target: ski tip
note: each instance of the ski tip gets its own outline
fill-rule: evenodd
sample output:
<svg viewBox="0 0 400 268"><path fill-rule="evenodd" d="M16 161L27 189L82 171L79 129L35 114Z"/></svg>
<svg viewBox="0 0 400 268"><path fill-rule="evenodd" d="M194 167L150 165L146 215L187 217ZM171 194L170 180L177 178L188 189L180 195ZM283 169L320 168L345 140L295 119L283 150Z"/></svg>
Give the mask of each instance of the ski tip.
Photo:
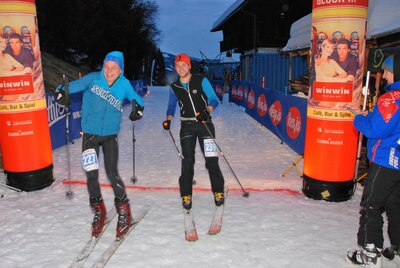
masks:
<svg viewBox="0 0 400 268"><path fill-rule="evenodd" d="M220 233L221 229L219 228L215 228L217 229L211 229L208 231L208 235L215 235Z"/></svg>
<svg viewBox="0 0 400 268"><path fill-rule="evenodd" d="M197 233L195 231L194 233L186 234L185 237L186 241L191 242L197 241L198 239Z"/></svg>
<svg viewBox="0 0 400 268"><path fill-rule="evenodd" d="M211 236L215 236L216 235L220 233L218 232L210 232L210 230L207 234Z"/></svg>
<svg viewBox="0 0 400 268"><path fill-rule="evenodd" d="M145 212L148 213L152 208L152 206L150 205L146 205L141 209Z"/></svg>

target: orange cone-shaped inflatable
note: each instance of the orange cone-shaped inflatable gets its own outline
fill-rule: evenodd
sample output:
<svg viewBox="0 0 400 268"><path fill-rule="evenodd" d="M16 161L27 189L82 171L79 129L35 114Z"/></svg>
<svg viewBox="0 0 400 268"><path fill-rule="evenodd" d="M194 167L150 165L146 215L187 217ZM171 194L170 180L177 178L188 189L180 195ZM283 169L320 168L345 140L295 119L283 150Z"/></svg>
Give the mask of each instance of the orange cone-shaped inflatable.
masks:
<svg viewBox="0 0 400 268"><path fill-rule="evenodd" d="M331 201L344 201L349 199L353 194L355 167L358 135L352 124L354 115L345 108L359 109L363 78L365 37L366 23L368 9L368 0L351 0L341 1L313 0L312 25L310 88L307 116L306 136L304 158L303 193L310 198Z"/></svg>
<svg viewBox="0 0 400 268"><path fill-rule="evenodd" d="M3 26L0 41L1 58L0 79L0 141L3 160L3 167L7 175L7 183L11 186L26 191L38 190L48 186L53 182L52 152L44 87L39 43L35 1L31 0L10 1L4 0L0 2L0 21Z"/></svg>

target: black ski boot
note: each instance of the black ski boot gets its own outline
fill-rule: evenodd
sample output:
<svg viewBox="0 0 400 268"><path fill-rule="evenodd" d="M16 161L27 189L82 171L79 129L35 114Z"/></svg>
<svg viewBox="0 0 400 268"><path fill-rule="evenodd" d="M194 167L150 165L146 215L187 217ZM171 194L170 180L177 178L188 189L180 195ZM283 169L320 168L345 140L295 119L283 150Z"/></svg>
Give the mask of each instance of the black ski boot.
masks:
<svg viewBox="0 0 400 268"><path fill-rule="evenodd" d="M224 193L222 192L214 192L214 201L216 206L219 207L219 206L224 205Z"/></svg>
<svg viewBox="0 0 400 268"><path fill-rule="evenodd" d="M184 195L186 196L182 196L182 204L183 208L187 211L190 211L192 208L192 196L190 195Z"/></svg>
<svg viewBox="0 0 400 268"><path fill-rule="evenodd" d="M347 260L354 264L362 266L375 267L381 267L382 263L381 257L381 253L382 249L376 248L374 244L368 244L364 247L366 248L362 247L358 250L352 250L347 253Z"/></svg>
<svg viewBox="0 0 400 268"><path fill-rule="evenodd" d="M391 246L384 249L382 253L382 254L386 259L391 261L392 260L394 259L396 255L400 255L400 251L399 246L393 245L391 245Z"/></svg>

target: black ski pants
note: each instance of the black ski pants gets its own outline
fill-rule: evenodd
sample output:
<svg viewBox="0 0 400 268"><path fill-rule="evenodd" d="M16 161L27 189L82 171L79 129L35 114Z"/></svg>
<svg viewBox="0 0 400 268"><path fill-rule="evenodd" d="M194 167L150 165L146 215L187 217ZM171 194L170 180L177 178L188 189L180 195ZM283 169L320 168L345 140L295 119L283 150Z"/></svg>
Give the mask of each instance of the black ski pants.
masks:
<svg viewBox="0 0 400 268"><path fill-rule="evenodd" d="M367 244L373 243L378 248L383 248L383 211L386 211L388 223L388 234L392 245L400 246L400 171L398 170L388 168L372 163L369 169L362 197L360 204L361 208L360 213L360 224L358 232L358 244L363 247Z"/></svg>
<svg viewBox="0 0 400 268"><path fill-rule="evenodd" d="M218 163L218 156L212 157L205 157L204 152L204 139L208 139L211 138L209 131L215 139L215 132L214 125L210 122L207 123L208 131L203 123L192 121L181 121L180 140L183 156L181 170L181 175L179 179L180 191L181 196L192 195L192 186L194 174L195 156L196 140L198 140L200 145L201 150L205 159L205 165L208 171L211 184L211 188L213 192L224 192L224 179Z"/></svg>
<svg viewBox="0 0 400 268"><path fill-rule="evenodd" d="M107 177L111 184L116 198L123 200L126 195L125 187L123 182L119 175L117 167L118 163L118 156L119 152L118 141L117 135L104 136L100 136L84 133L83 135L82 148L82 152L88 149L95 149L98 159L100 147L102 147L104 160L104 164ZM99 181L99 170L97 169L87 172L86 171L87 182L87 186L90 198L94 197L99 199L101 196L101 191Z"/></svg>

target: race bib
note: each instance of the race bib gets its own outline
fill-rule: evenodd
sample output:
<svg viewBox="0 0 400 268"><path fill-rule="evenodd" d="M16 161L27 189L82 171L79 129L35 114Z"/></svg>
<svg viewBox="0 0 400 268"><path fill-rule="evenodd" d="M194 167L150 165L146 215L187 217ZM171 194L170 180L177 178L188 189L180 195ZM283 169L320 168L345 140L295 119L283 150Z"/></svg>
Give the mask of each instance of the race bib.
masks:
<svg viewBox="0 0 400 268"><path fill-rule="evenodd" d="M97 155L95 150L93 149L86 149L82 154L82 166L84 170L88 172L90 171L99 169L99 165Z"/></svg>
<svg viewBox="0 0 400 268"><path fill-rule="evenodd" d="M204 151L205 157L217 157L218 155L218 149L213 139L204 139Z"/></svg>

